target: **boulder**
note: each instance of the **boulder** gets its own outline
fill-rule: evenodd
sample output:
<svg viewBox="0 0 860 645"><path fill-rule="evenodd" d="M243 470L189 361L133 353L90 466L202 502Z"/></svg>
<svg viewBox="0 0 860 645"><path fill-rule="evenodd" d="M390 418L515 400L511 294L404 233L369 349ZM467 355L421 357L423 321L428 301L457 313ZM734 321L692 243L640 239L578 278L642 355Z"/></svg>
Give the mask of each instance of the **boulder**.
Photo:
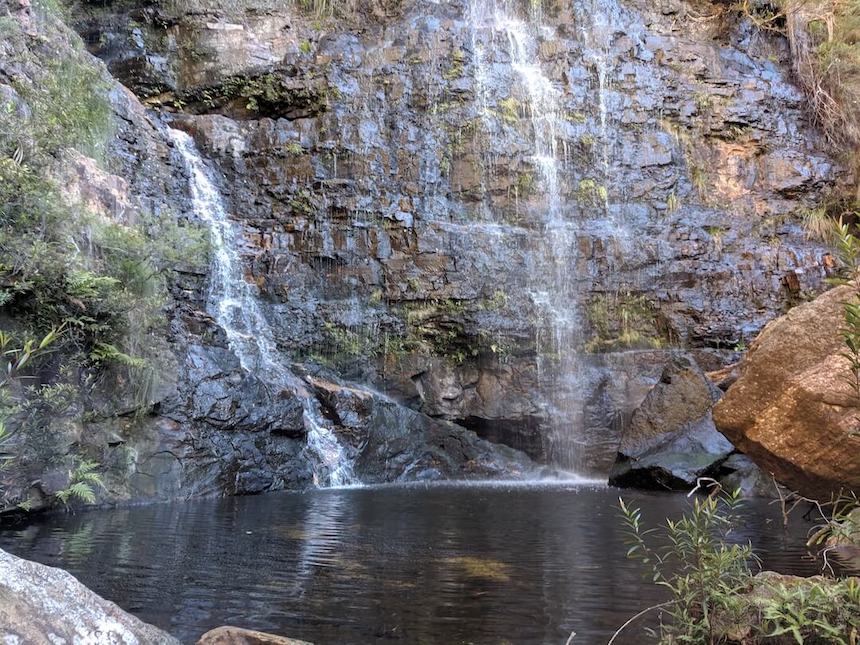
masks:
<svg viewBox="0 0 860 645"><path fill-rule="evenodd" d="M728 491L739 490L743 497L758 497L775 498L779 496L778 486L770 475L757 466L747 455L736 453L729 456L720 466L718 479L721 485Z"/></svg>
<svg viewBox="0 0 860 645"><path fill-rule="evenodd" d="M222 626L205 633L198 641L197 645L313 645L309 642L262 632L230 626Z"/></svg>
<svg viewBox="0 0 860 645"><path fill-rule="evenodd" d="M714 417L717 426L739 449L750 457L764 470L788 487L808 496L824 498L841 489L860 491L860 440L855 435L860 423L860 402L848 381L849 369L840 332L843 322L843 303L855 296L856 287L845 285L827 292L811 302L799 306L767 325L752 345L739 367L739 377L715 408Z"/></svg>
<svg viewBox="0 0 860 645"><path fill-rule="evenodd" d="M165 632L143 622L88 589L67 572L18 558L0 550L0 641L8 643L114 643L128 645L179 645L179 641Z"/></svg>
<svg viewBox="0 0 860 645"><path fill-rule="evenodd" d="M623 431L616 460L610 473L611 485L650 488L687 489L695 485L697 478L716 474L718 467L734 451L731 443L715 429L711 414L712 405L719 399L720 393L690 356L677 353L666 366L659 381L646 396L642 404L634 413L630 423Z"/></svg>
<svg viewBox="0 0 860 645"><path fill-rule="evenodd" d="M489 478L516 479L536 473L539 467L524 453L504 445L495 444L481 438L474 432L453 423L433 418L406 407L377 392L341 381L331 374L304 376L320 402L321 410L351 454L356 474L363 483L373 483L444 479Z"/></svg>

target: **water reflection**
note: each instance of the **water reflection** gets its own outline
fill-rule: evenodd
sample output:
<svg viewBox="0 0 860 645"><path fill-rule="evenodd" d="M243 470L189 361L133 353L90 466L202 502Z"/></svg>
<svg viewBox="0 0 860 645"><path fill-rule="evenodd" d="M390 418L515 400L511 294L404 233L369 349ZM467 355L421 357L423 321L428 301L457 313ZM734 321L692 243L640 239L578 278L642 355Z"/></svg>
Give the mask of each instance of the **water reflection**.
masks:
<svg viewBox="0 0 860 645"><path fill-rule="evenodd" d="M661 600L660 591L644 582L637 566L623 558L626 550L616 507L617 490L558 486L418 487L331 490L154 506L47 518L41 523L0 535L0 548L71 571L89 586L126 609L190 642L209 628L225 623L282 633L321 644L387 642L424 643L563 643L571 631L577 631L576 643L601 643L635 611ZM808 527L798 517L786 533L776 508L758 501L749 506L737 538L752 541L767 567L787 572L813 573L816 565L804 559L803 538ZM687 501L683 496L625 493L654 521L680 513ZM641 643L641 632L632 631L627 642Z"/></svg>

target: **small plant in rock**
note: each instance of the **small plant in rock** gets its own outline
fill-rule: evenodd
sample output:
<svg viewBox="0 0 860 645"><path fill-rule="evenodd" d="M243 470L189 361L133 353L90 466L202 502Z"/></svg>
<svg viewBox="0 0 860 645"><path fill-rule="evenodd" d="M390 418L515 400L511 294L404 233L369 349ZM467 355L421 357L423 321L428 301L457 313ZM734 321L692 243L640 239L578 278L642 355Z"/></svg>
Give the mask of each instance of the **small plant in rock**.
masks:
<svg viewBox="0 0 860 645"><path fill-rule="evenodd" d="M738 491L729 494L718 489L709 496L695 499L689 511L679 521L668 520L664 529L645 528L640 511L619 500L629 545L627 556L641 561L653 582L669 590L669 600L638 613L624 624L609 641L609 645L634 621L649 611L661 609L669 620L662 620L658 632L652 634L661 644L674 645L681 643L716 645L734 643L750 644L795 642L799 644L826 643L853 645L860 642L860 585L855 578L836 579L824 577L798 578L766 572L754 575L751 566L755 558L750 544L737 544L730 539L741 503ZM824 528L818 535L827 540L831 530Z"/></svg>
<svg viewBox="0 0 860 645"><path fill-rule="evenodd" d="M68 506L71 500L76 499L87 504L94 504L96 500L95 487L104 488L104 484L100 475L96 472L99 467L97 462L85 460L80 460L70 474L70 483L68 487L57 492L56 496L64 505Z"/></svg>
<svg viewBox="0 0 860 645"><path fill-rule="evenodd" d="M850 578L830 584L814 581L803 584L776 583L768 586L769 598L761 607L763 639L774 639L781 636L789 636L800 645L807 643L829 643L847 645L856 643L858 638L858 608L860 604L860 586L855 579Z"/></svg>
<svg viewBox="0 0 860 645"><path fill-rule="evenodd" d="M28 339L18 346L14 346L12 335L0 329L0 366L3 370L0 374L0 452L4 444L11 439L13 432L5 425L8 417L18 411L19 407L18 398L12 393L13 385L25 377L25 368L31 365L41 356L50 351L51 347L63 331L54 329L40 339ZM0 468L12 458L7 456L0 458Z"/></svg>
<svg viewBox="0 0 860 645"><path fill-rule="evenodd" d="M821 241L827 241L831 238L833 231L833 223L827 212L827 208L822 207L806 210L802 215L802 225L807 239Z"/></svg>

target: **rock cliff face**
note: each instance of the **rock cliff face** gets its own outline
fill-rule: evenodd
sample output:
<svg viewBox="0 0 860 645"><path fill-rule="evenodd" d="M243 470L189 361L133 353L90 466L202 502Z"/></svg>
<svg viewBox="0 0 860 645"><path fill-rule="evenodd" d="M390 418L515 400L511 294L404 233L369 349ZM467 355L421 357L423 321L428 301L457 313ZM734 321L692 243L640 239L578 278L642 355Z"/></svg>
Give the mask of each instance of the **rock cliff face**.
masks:
<svg viewBox="0 0 860 645"><path fill-rule="evenodd" d="M478 1L357 3L336 8L337 18L271 0L159 2L81 2L71 16L74 27L118 82L110 93L118 124L107 174L79 165L78 193L111 214L147 211L193 223L185 169L163 132L167 122L190 133L223 174L220 188L243 232L246 279L256 284L281 352L316 372L323 365L339 394L314 385L318 399L372 481L426 473L498 472L530 468L525 459L495 450L453 422L542 459L605 474L615 457L621 429L664 369L667 347L686 347L709 370L733 359L733 350L791 303L822 288L821 249L803 239L799 217L841 179L840 169L825 155L803 111L803 97L786 79L785 47L738 24L724 24L710 3L578 0L506 7L503 16L485 15ZM159 381L142 416L113 398L77 432L98 451L115 498L166 497L224 490L239 493L310 484L300 404L244 373L205 308L206 273L195 267L178 267L171 280L170 339ZM553 187L536 151L535 93L524 80L511 15L533 30L532 65L558 94L553 120ZM565 245L548 245L547 209L567 223ZM559 439L558 421L571 416L578 430L572 447ZM452 432L468 446L453 462L442 438ZM410 443L398 466L386 461L385 448L403 441ZM344 421L341 402L369 410L359 421ZM561 292L550 321L538 296ZM13 19L26 20L29 2L10 4ZM368 384L388 396L352 387L339 379Z"/></svg>
<svg viewBox="0 0 860 645"><path fill-rule="evenodd" d="M297 357L327 360L348 376L368 381L432 415L459 421L541 455L552 406L537 364L547 342L528 275L554 275L541 253L546 192L532 156L530 101L512 68L510 51L484 27L493 16L475 18L468 3L406 3L344 9L345 18L326 19L252 0L225 7L224 3L194 3L180 11L152 8L95 10L77 26L118 78L151 104L177 112L225 173L225 188L247 231L248 272L265 293L281 346ZM575 285L582 344L592 351L672 345L727 349L749 339L776 313L821 284L820 252L798 234L799 216L839 175L810 133L801 96L771 59L786 56L780 45L707 15L716 9L673 3L606 2L544 3L541 19L546 28L537 63L562 93L563 125L558 135L564 217L577 221L577 237L564 258L566 275ZM615 385L611 356L584 356L582 387L591 393L605 376ZM611 416L591 400L591 416Z"/></svg>

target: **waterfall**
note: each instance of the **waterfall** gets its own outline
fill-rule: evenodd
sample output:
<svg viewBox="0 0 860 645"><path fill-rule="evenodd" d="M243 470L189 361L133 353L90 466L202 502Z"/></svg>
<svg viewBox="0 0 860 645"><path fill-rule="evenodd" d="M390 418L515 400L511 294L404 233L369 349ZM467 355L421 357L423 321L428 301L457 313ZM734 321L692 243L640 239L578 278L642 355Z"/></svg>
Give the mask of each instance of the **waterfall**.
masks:
<svg viewBox="0 0 860 645"><path fill-rule="evenodd" d="M189 187L194 213L208 226L212 251L207 310L226 333L230 347L246 372L255 376L263 383L291 390L303 400L303 417L307 435L307 455L314 468L314 483L319 486L339 486L356 482L351 464L333 431L327 427L319 412L318 404L305 385L291 370L277 347L272 330L261 309L252 285L245 279L239 247L241 232L230 218L222 196L216 185L214 172L202 159L192 138L181 130L169 129L169 135L181 157L189 175Z"/></svg>
<svg viewBox="0 0 860 645"><path fill-rule="evenodd" d="M475 76L479 106L489 129L494 130L492 105L517 97L524 103L532 149L530 156L544 201L535 211L539 219L528 224L535 232L526 279L529 296L536 312L537 358L538 380L550 403L549 456L556 465L578 472L582 467L579 446L583 427L582 362L578 349L581 343L581 315L574 270L580 229L577 220L569 218L563 203L564 165L558 149L565 150L563 137L566 127L562 90L544 71L539 54L541 40L552 36L552 30L541 23L540 4L531 3L532 10L528 20L519 16L513 3L496 0L471 0L470 11ZM498 51L505 52L515 76L504 83L492 82L498 61L487 59Z"/></svg>

